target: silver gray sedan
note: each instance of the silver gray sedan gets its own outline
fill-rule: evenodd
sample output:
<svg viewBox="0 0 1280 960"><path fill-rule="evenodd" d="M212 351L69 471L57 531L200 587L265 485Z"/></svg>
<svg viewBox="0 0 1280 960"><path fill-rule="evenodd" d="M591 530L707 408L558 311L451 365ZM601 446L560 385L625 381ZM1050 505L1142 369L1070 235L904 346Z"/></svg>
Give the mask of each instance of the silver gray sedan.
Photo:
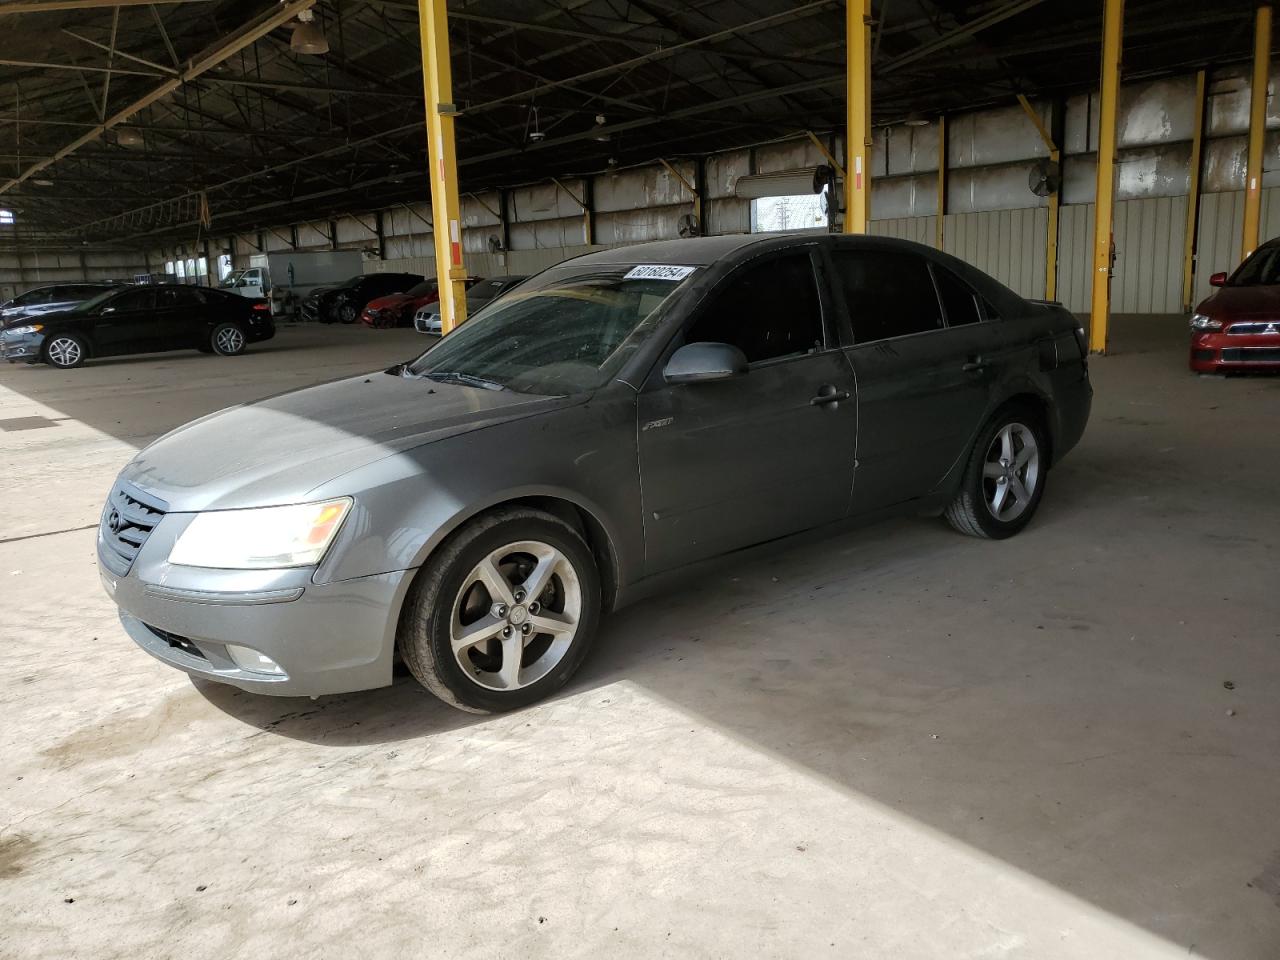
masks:
<svg viewBox="0 0 1280 960"><path fill-rule="evenodd" d="M824 526L893 512L940 513L965 534L1010 537L1032 520L1051 468L1082 436L1092 400L1083 330L1059 305L1026 301L971 267L933 249L894 240L808 234L689 239L597 252L564 263L528 280L408 363L221 411L182 427L145 448L121 472L103 512L97 545L101 576L128 634L151 655L191 674L260 693L311 696L386 686L398 656L430 691L464 710L499 711L531 703L564 685L585 658L602 614L732 551Z"/></svg>

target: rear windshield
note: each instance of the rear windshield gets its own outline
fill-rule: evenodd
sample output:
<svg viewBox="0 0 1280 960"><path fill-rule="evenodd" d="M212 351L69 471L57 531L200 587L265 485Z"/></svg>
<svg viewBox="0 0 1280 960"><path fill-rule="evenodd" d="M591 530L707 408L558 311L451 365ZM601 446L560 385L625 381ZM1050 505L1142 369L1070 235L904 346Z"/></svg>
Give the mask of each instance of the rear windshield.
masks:
<svg viewBox="0 0 1280 960"><path fill-rule="evenodd" d="M407 367L408 375L546 395L563 395L595 389L613 377L655 328L665 305L694 272L694 268L675 268L658 278L636 265L605 265L592 270L564 268L547 272L485 307Z"/></svg>

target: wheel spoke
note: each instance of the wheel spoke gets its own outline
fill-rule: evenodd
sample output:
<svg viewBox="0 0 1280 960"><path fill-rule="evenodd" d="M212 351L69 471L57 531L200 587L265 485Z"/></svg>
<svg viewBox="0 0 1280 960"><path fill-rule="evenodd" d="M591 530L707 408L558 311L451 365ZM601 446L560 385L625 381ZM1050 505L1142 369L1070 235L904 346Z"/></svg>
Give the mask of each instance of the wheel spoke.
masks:
<svg viewBox="0 0 1280 960"><path fill-rule="evenodd" d="M1036 454L1036 450L1035 446L1031 444L1027 444L1018 454L1014 462L1016 468L1020 470L1028 464Z"/></svg>
<svg viewBox="0 0 1280 960"><path fill-rule="evenodd" d="M480 580L485 586L493 600L504 603L509 606L515 603L514 597L511 585L495 564L493 556L490 556L480 563L475 571Z"/></svg>
<svg viewBox="0 0 1280 960"><path fill-rule="evenodd" d="M539 598L550 582L552 577L563 558L561 554L553 548L547 547L546 552L538 556L536 566L526 579L522 586L525 592L525 601L532 601Z"/></svg>
<svg viewBox="0 0 1280 960"><path fill-rule="evenodd" d="M1001 459L1007 462L1011 462L1014 458L1012 426L1005 426L1000 433L1001 449Z"/></svg>
<svg viewBox="0 0 1280 960"><path fill-rule="evenodd" d="M1015 476L1011 478L1009 485L1012 495L1017 503L1024 504L1028 503L1031 499L1030 494L1023 482L1020 478Z"/></svg>
<svg viewBox="0 0 1280 960"><path fill-rule="evenodd" d="M468 648L492 638L498 635L506 622L490 614L485 614L481 619L471 624L454 627L452 637L452 646L455 653L460 653Z"/></svg>
<svg viewBox="0 0 1280 960"><path fill-rule="evenodd" d="M516 630L511 636L502 640L502 663L499 675L505 689L514 689L520 686L520 674L524 648L523 635Z"/></svg>
<svg viewBox="0 0 1280 960"><path fill-rule="evenodd" d="M543 609L537 614L530 616L529 621L535 633L544 633L558 636L571 633L575 630L577 625L576 620L563 614Z"/></svg>
<svg viewBox="0 0 1280 960"><path fill-rule="evenodd" d="M993 513L998 518L1008 495L1009 485L1006 483L997 483L996 488L991 501L991 508Z"/></svg>

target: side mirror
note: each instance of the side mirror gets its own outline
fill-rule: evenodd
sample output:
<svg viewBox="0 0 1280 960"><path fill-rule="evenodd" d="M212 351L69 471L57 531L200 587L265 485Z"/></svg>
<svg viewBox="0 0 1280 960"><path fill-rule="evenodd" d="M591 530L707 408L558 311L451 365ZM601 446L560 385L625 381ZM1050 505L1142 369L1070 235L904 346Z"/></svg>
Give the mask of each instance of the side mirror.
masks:
<svg viewBox="0 0 1280 960"><path fill-rule="evenodd" d="M1227 280L1227 274L1224 272L1218 272L1211 275L1209 279L1209 284L1214 287L1225 287Z"/></svg>
<svg viewBox="0 0 1280 960"><path fill-rule="evenodd" d="M698 383L729 379L747 374L748 362L741 350L729 344L713 342L689 343L679 348L671 357L664 370L664 378L669 384Z"/></svg>

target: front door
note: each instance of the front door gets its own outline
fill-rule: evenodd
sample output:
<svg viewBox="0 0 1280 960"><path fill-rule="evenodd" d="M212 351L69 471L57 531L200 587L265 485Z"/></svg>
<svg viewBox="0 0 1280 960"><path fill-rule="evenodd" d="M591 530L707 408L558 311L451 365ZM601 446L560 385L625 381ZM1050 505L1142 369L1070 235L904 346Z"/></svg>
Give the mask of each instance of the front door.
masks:
<svg viewBox="0 0 1280 960"><path fill-rule="evenodd" d="M145 352L156 349L161 337L155 306L156 287L139 287L127 291L113 298L102 306L92 322L92 334L95 352L102 355Z"/></svg>
<svg viewBox="0 0 1280 960"><path fill-rule="evenodd" d="M838 520L848 510L859 416L852 372L833 335L829 305L812 247L759 257L738 268L709 295L678 342L727 342L742 350L750 364L748 373L735 379L699 384L667 385L659 368L652 373L639 399L637 428L646 544L646 573L654 573Z"/></svg>
<svg viewBox="0 0 1280 960"><path fill-rule="evenodd" d="M978 302L970 290L967 313L961 313L962 299L954 299L952 325L946 324L933 268L923 256L904 250L838 244L832 255L839 289L855 342L846 352L857 378L861 418L852 511L859 514L921 497L936 488L959 458L967 454L967 444L986 407L991 379ZM962 283L947 270L947 282Z"/></svg>

